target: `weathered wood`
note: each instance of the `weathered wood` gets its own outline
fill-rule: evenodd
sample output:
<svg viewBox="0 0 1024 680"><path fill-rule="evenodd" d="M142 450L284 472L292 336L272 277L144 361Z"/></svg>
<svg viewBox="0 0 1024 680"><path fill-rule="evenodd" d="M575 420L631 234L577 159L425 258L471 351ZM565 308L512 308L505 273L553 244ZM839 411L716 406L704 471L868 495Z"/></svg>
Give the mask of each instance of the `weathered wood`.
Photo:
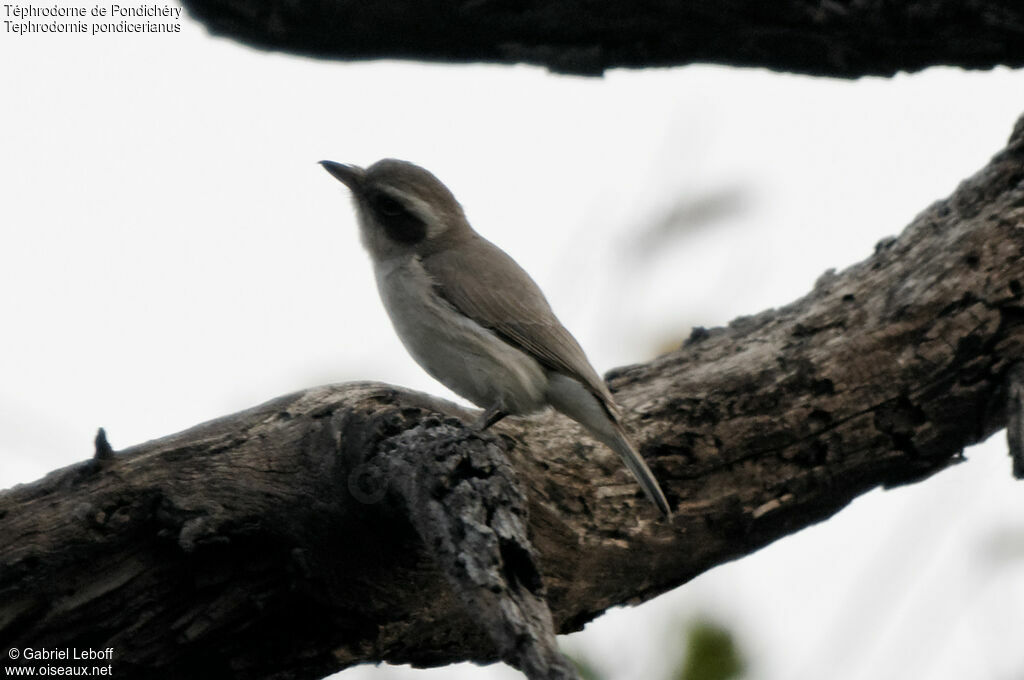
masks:
<svg viewBox="0 0 1024 680"><path fill-rule="evenodd" d="M1018 67L1024 64L1024 6L1016 0L988 0L966 3L957 0L857 1L838 0L767 2L760 0L664 0L639 3L628 0L559 0L539 2L492 0L310 0L299 3L274 0L183 0L184 7L213 33L257 47L332 59L357 60L394 58L449 62L528 63L565 73L595 75L616 67L650 67L713 63L847 78L918 71L934 64L987 69L1000 65Z"/></svg>
<svg viewBox="0 0 1024 680"><path fill-rule="evenodd" d="M559 664L547 645L542 600L546 598L557 632L573 631L612 605L644 601L708 569L829 516L872 487L918 481L962 459L961 450L1007 425L1008 372L1024 355L1024 117L1004 150L950 197L925 209L900 236L880 241L873 256L841 273L825 272L809 294L789 305L694 334L681 348L646 364L615 370L609 380L639 447L662 482L676 513L671 525L661 522L613 453L589 441L574 424L554 414L506 419L481 436L460 425L474 415L440 400L383 385L352 384L314 388L168 437L80 463L0 494L0 647L114 646L117 677L313 678L359 662L385 661L426 665L505 658L527 669Z"/></svg>
<svg viewBox="0 0 1024 680"><path fill-rule="evenodd" d="M527 496L502 448L473 432L467 433L458 419L445 424L429 417L422 425L405 432L367 464L375 466L377 480L387 481L401 499L401 504L428 553L445 574L470 615L494 643L498 657L523 670L530 680L565 680L578 678L573 666L560 654L537 560L527 533Z"/></svg>

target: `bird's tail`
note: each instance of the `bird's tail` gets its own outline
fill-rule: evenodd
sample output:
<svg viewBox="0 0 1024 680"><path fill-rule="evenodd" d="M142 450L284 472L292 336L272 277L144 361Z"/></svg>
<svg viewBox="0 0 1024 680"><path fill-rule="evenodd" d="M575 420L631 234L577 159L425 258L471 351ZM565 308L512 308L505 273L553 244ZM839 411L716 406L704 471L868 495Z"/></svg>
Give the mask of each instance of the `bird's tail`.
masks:
<svg viewBox="0 0 1024 680"><path fill-rule="evenodd" d="M657 481L647 465L629 441L614 411L614 406L609 395L601 399L577 380L554 372L549 378L548 400L556 409L584 426L597 439L617 453L650 499L666 518L671 518L671 512L665 496Z"/></svg>
<svg viewBox="0 0 1024 680"><path fill-rule="evenodd" d="M620 426L616 422L615 436L607 438L602 437L603 442L618 455L639 484L647 496L657 507L666 518L671 519L672 515L668 502L658 482L646 463L629 441Z"/></svg>

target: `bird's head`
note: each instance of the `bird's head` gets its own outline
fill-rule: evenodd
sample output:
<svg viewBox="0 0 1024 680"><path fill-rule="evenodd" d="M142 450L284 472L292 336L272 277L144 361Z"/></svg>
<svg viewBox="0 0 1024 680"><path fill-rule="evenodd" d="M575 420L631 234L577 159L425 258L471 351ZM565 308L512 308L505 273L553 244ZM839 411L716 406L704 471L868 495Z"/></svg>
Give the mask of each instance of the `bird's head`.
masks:
<svg viewBox="0 0 1024 680"><path fill-rule="evenodd" d="M444 242L465 233L469 228L462 208L448 188L430 172L412 163L393 159L383 159L366 168L321 160L321 165L333 176L348 187L352 193L360 227L362 241L374 259L378 261L410 253L418 253L433 247L442 247Z"/></svg>

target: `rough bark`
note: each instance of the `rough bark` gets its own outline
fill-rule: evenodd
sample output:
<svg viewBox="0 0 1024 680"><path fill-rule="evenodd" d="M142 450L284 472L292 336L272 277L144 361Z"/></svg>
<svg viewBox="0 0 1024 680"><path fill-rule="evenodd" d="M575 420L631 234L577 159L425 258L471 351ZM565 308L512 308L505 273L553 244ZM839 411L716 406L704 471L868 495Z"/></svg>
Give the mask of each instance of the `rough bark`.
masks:
<svg viewBox="0 0 1024 680"><path fill-rule="evenodd" d="M356 663L379 661L425 665L505 659L536 677L572 676L554 649L551 631L571 632L613 605L639 602L684 583L703 571L829 516L869 489L918 481L962 459L962 449L1015 421L1010 437L1019 437L1020 375L1011 372L1024 355L1024 117L1006 148L951 196L924 210L900 236L880 241L872 257L840 273L826 272L808 295L789 305L708 330L697 329L681 348L646 364L615 370L609 379L635 440L664 486L676 514L671 525L661 521L612 453L588 440L574 424L554 414L505 420L483 435L465 428L472 415L452 404L385 385L351 384L311 389L117 453L98 435L95 458L0 494L0 647L114 647L117 677L313 678Z"/></svg>
<svg viewBox="0 0 1024 680"><path fill-rule="evenodd" d="M565 73L595 75L616 67L649 67L712 63L848 78L918 71L934 64L987 69L999 65L1018 67L1024 64L1024 6L1016 0L989 0L967 3L956 0L916 0L898 3L879 0L837 0L766 2L762 0L666 0L638 3L627 0L558 0L554 2L491 0L395 0L371 2L360 0L318 0L298 3L279 0L182 0L185 7L212 32L257 47L333 59L356 60L392 58L453 62L528 63Z"/></svg>

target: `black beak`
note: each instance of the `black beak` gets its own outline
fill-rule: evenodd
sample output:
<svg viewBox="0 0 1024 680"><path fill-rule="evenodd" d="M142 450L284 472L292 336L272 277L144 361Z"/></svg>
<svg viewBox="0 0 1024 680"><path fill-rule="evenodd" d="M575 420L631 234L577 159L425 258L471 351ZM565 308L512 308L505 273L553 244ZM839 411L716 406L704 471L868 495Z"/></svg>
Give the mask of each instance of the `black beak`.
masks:
<svg viewBox="0 0 1024 680"><path fill-rule="evenodd" d="M324 169L354 192L358 193L365 175L365 171L360 167L352 165L347 165L331 161L324 160L320 162Z"/></svg>

